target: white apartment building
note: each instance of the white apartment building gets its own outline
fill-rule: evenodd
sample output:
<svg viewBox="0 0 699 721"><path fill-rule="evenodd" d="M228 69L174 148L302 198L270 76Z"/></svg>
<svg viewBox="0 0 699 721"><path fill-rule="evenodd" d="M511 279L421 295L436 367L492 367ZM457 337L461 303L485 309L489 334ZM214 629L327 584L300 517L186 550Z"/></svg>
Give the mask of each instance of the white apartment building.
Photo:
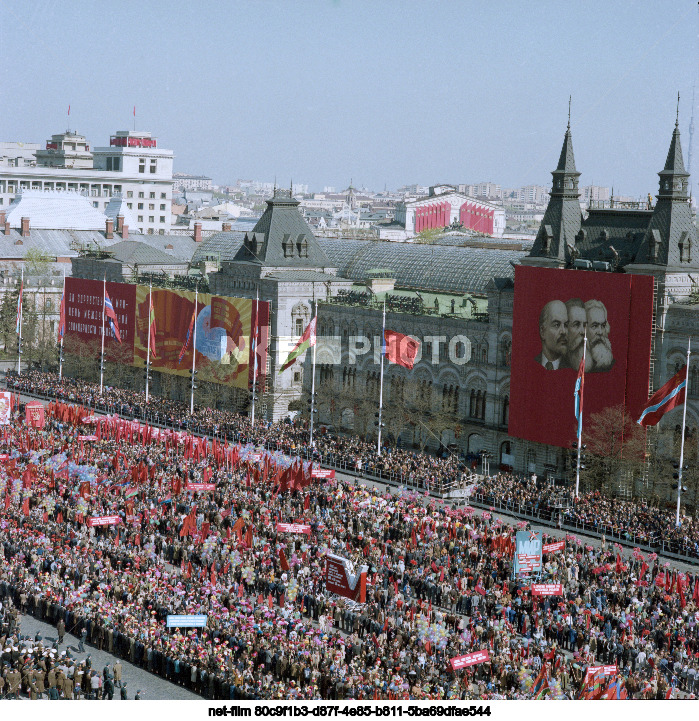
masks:
<svg viewBox="0 0 699 721"><path fill-rule="evenodd" d="M136 221L136 230L144 234L167 234L172 224L171 216L173 151L157 148L157 141L149 132L119 131L110 138L109 147L97 147L92 152L92 167L54 167L37 164L41 162L55 162L57 157L82 156L84 150L77 141L71 149L72 137L86 139L72 132L53 137L48 141L46 150L55 153L37 152L37 162L30 166L0 165L0 207L9 206L16 194L23 190L73 191L89 197L93 206L103 212L113 196L122 196Z"/></svg>
<svg viewBox="0 0 699 721"><path fill-rule="evenodd" d="M194 175L183 173L173 173L173 183L175 188L179 190L212 190L212 179L206 176Z"/></svg>
<svg viewBox="0 0 699 721"><path fill-rule="evenodd" d="M460 184L458 187L459 192L472 197L485 197L493 199L502 199L502 189L500 185L490 182L482 182L475 184Z"/></svg>

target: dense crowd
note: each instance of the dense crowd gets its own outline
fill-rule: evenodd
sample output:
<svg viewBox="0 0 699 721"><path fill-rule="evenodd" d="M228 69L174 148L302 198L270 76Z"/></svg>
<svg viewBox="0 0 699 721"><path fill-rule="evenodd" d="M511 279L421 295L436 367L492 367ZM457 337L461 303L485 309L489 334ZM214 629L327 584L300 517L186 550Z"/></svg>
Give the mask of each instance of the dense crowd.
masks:
<svg viewBox="0 0 699 721"><path fill-rule="evenodd" d="M544 693L554 699L617 692L636 698L663 698L675 688L693 694L699 669L699 583L695 573L675 573L656 557L612 547L595 548L570 535L563 550L547 554L541 581L562 584L562 595L533 599L528 581L512 579L513 535L517 528L468 508L455 509L416 492L393 494L333 479L287 487L278 480L294 460L280 453L259 455L252 447L213 443L170 431L156 433L112 417L93 422L82 410L51 404L45 429L28 429L19 419L2 429L0 483L0 589L3 692L37 696L35 675L67 663L48 660L37 646L22 653L14 609L33 614L117 655L212 699L400 699L527 698ZM329 593L325 583L325 555L341 555L369 574L365 604ZM205 629L167 629L167 614L203 614L209 617ZM487 649L489 660L454 672L449 659ZM594 684L585 681L587 668L600 663L616 664L618 673ZM309 525L309 535L281 532L279 522ZM116 525L89 526L90 517L118 516ZM75 695L75 681L56 690L54 697ZM214 490L199 491L186 486L201 482L214 484Z"/></svg>
<svg viewBox="0 0 699 721"><path fill-rule="evenodd" d="M372 475L392 477L410 487L437 491L465 485L468 474L464 463L454 454L434 455L387 447L379 457L375 442L348 435L316 434L314 448L308 446L308 430L303 424L271 423L259 419L253 427L248 417L231 411L196 408L193 415L189 415L189 405L175 400L158 398L147 415L169 426L223 437L235 442L253 442L291 454L316 459L330 465L339 465ZM486 503L515 511L519 509L535 513L548 520L556 520L560 514L562 523L583 524L591 531L618 537L632 543L656 548L661 541L672 543L672 551L699 558L699 520L683 515L681 527L676 527L674 510L652 507L643 501L625 501L595 492L583 493L577 500L542 482L508 473L497 473L474 490ZM58 379L57 374L32 371L18 376L10 371L7 377L8 387L23 391L43 394L92 407L102 404L105 410L139 417L146 414L145 393L110 387L100 397L98 385L71 378Z"/></svg>

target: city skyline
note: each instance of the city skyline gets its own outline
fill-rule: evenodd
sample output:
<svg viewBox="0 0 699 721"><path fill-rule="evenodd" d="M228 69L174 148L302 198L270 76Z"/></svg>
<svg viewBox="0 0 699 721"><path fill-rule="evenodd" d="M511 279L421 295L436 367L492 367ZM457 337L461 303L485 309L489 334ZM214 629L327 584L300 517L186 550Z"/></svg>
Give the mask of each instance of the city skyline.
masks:
<svg viewBox="0 0 699 721"><path fill-rule="evenodd" d="M508 2L493 10L470 3L423 4L317 2L255 5L203 3L194 11L182 2L141 5L126 1L102 9L81 1L60 8L48 3L28 3L21 12L6 5L0 9L3 26L16 28L4 41L5 54L15 60L4 69L4 85L13 105L2 126L2 140L42 143L68 126L86 136L93 147L106 145L110 134L133 126L136 107L136 129L152 131L160 146L175 150L175 171L207 174L220 184L233 184L236 178L276 179L283 186L293 177L319 192L327 184L345 188L349 182L377 190L413 183L474 183L491 180L505 187L549 183L567 121L568 95L573 95L571 124L581 185L607 185L631 195L654 194L674 122L677 90L681 95L679 118L685 157L689 150L688 130L697 64L697 4L683 1L669 8L640 0L629 7L607 7L597 1L576 9L542 2L526 9ZM80 43L57 45L56 37L67 37L77 26L84 30ZM158 27L157 33L134 30Z"/></svg>

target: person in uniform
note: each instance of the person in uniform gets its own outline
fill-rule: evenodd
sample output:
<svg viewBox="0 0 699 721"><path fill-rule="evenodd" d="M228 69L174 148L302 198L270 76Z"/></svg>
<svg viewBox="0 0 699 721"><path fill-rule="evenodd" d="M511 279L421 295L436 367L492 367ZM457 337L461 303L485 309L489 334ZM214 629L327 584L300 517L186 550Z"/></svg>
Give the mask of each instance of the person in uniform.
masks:
<svg viewBox="0 0 699 721"><path fill-rule="evenodd" d="M121 684L122 674L122 666L121 661L117 660L114 665L113 669L114 681L115 686L121 687L122 683Z"/></svg>
<svg viewBox="0 0 699 721"><path fill-rule="evenodd" d="M141 694L144 693L140 690L137 690L134 700L141 700Z"/></svg>
<svg viewBox="0 0 699 721"><path fill-rule="evenodd" d="M63 643L65 634L65 623L62 618L57 622L58 641L59 645Z"/></svg>
<svg viewBox="0 0 699 721"><path fill-rule="evenodd" d="M125 682L122 684L120 684L121 688L120 689L120 700L127 700L127 683Z"/></svg>

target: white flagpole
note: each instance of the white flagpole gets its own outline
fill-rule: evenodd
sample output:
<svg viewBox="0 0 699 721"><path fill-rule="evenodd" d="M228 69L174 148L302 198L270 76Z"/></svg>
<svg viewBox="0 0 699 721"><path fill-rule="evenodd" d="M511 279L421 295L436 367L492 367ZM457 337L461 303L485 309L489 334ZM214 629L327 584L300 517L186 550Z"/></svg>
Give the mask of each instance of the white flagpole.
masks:
<svg viewBox="0 0 699 721"><path fill-rule="evenodd" d="M683 406L683 414L681 440L680 458L678 474L677 502L676 515L676 526L680 526L680 512L683 468L685 435L687 403L688 399L688 379L691 350L691 337L688 341L685 381L685 398Z"/></svg>
<svg viewBox="0 0 699 721"><path fill-rule="evenodd" d="M382 419L383 388L384 372L385 339L386 306L386 303L384 298L383 310L382 335L380 340L381 344L381 357L380 380L379 410L378 415L378 429L377 452L378 456L381 456Z"/></svg>
<svg viewBox="0 0 699 721"><path fill-rule="evenodd" d="M194 401L195 379L195 369L196 347L196 329L197 321L198 299L198 284L195 288L195 298L194 321L192 344L192 373L191 384L190 407L190 414L192 415L194 411Z"/></svg>
<svg viewBox="0 0 699 721"><path fill-rule="evenodd" d="M63 352L63 348L65 331L65 327L61 336L59 356L59 382L61 382L62 378ZM64 325L65 325L65 269L64 272L64 278L63 293L62 295L63 299L63 305ZM59 314L59 325L60 323L60 312Z"/></svg>
<svg viewBox="0 0 699 721"><path fill-rule="evenodd" d="M151 319L152 297L152 282L149 285L149 295L148 318L148 334L147 349L146 368L145 391L145 400L147 405L149 399L149 381L150 359L151 347L150 349L151 335Z"/></svg>
<svg viewBox="0 0 699 721"><path fill-rule="evenodd" d="M23 311L23 266L21 272L21 279L19 307L19 324L18 347L18 367L17 371L18 375L21 375L21 357L22 351L21 347L22 343L22 333Z"/></svg>
<svg viewBox="0 0 699 721"><path fill-rule="evenodd" d="M579 490L581 463L582 437L582 419L583 407L584 383L581 385L579 403L580 423L578 424L577 447L577 462L576 475L575 498L579 498ZM585 328L584 336L583 359L583 381L584 379L585 368L586 362L586 347L587 343L586 336L586 330Z"/></svg>
<svg viewBox="0 0 699 721"><path fill-rule="evenodd" d="M257 390L256 392L257 372L257 337L259 318L258 320L259 306L259 284L256 289L255 314L255 326L253 329L252 350L253 348L253 368L252 391L251 423L254 428L255 420L255 409Z"/></svg>
<svg viewBox="0 0 699 721"><path fill-rule="evenodd" d="M313 346L312 361L311 397L311 405L310 428L309 440L311 448L313 448L314 443L313 439L315 406L315 384L316 362L317 330L317 301L315 298L315 284L313 285L314 307L314 332L316 336L316 341Z"/></svg>
<svg viewBox="0 0 699 721"><path fill-rule="evenodd" d="M103 392L103 381L104 359L104 350L105 328L106 304L106 272L104 277L103 294L102 321L101 357L100 358L100 396Z"/></svg>

